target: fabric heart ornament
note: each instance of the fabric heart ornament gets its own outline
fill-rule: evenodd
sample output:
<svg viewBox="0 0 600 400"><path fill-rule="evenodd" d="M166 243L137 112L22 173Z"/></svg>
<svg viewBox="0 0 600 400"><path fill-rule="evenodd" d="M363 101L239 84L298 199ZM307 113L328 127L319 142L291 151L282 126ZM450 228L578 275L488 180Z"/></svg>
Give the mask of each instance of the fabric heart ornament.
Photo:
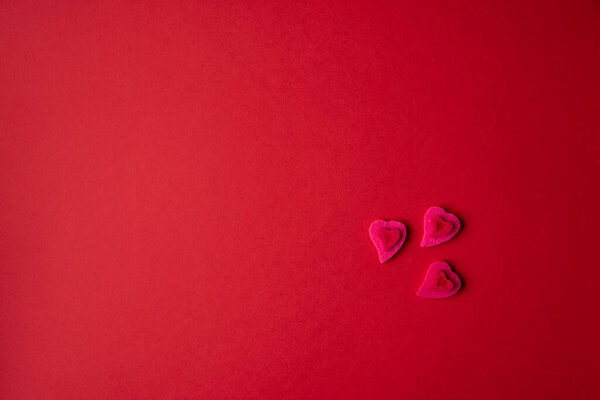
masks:
<svg viewBox="0 0 600 400"><path fill-rule="evenodd" d="M407 228L402 222L394 221L377 220L372 222L369 228L370 237L378 253L380 263L384 263L397 253L404 243L407 235Z"/></svg>
<svg viewBox="0 0 600 400"><path fill-rule="evenodd" d="M423 283L416 293L420 297L436 299L448 297L457 293L461 287L461 278L454 272L453 272L449 264L443 261L435 261L429 268L427 272Z"/></svg>
<svg viewBox="0 0 600 400"><path fill-rule="evenodd" d="M457 216L451 213L447 212L441 207L436 206L428 209L425 214L424 219L424 235L421 243L421 247L431 247L445 242L449 240L459 232L461 224Z"/></svg>

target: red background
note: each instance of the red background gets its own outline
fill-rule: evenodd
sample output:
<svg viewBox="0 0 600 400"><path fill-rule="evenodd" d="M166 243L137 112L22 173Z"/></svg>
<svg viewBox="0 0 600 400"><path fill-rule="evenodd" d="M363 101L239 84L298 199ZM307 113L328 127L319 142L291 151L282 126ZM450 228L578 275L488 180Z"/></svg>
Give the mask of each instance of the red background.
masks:
<svg viewBox="0 0 600 400"><path fill-rule="evenodd" d="M598 237L597 192L600 73L600 6L597 1L321 2L62 2L0 1L0 245L1 277L0 398L9 399L598 399L599 347L597 260L591 250ZM461 217L465 229L451 242L429 249L419 248L424 210L438 203ZM437 259L448 260L464 280L464 289L452 298L432 301L414 296L428 266ZM378 218L403 220L411 231L403 250L387 264L380 265L366 230Z"/></svg>

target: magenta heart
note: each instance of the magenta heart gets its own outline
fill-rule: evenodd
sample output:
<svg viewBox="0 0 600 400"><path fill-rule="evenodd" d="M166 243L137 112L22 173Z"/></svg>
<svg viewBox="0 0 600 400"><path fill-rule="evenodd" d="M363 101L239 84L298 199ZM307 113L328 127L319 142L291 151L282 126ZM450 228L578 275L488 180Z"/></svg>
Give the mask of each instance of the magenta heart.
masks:
<svg viewBox="0 0 600 400"><path fill-rule="evenodd" d="M453 214L446 212L443 208L435 206L428 209L425 214L424 219L424 235L421 243L421 247L431 247L445 242L449 240L459 232L461 224L459 219Z"/></svg>
<svg viewBox="0 0 600 400"><path fill-rule="evenodd" d="M422 285L417 291L417 295L421 297L436 299L448 297L457 293L461 287L461 279L456 273L452 271L450 265L443 261L436 261L429 267Z"/></svg>
<svg viewBox="0 0 600 400"><path fill-rule="evenodd" d="M404 243L406 239L407 231L406 227L402 222L396 221L391 221L377 220L372 222L369 228L370 237L378 253L380 262L384 263L397 253Z"/></svg>
<svg viewBox="0 0 600 400"><path fill-rule="evenodd" d="M383 244L383 249L388 250L396 244L399 240L401 235L399 229L384 228L380 228L377 233L380 240Z"/></svg>
<svg viewBox="0 0 600 400"><path fill-rule="evenodd" d="M436 237L447 235L451 232L453 228L453 224L451 222L444 220L440 215L435 215L430 219L431 231L432 235Z"/></svg>

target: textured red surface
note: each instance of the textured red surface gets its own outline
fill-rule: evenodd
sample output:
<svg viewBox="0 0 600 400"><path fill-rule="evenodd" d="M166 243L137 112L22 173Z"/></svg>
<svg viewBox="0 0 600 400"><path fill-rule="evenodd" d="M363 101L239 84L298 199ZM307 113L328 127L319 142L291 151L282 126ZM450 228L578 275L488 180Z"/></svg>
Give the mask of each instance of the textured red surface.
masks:
<svg viewBox="0 0 600 400"><path fill-rule="evenodd" d="M5 399L554 399L590 399L598 397L599 355L597 229L597 191L600 73L600 7L597 1L499 1L281 2L71 2L5 0L0 3L0 398ZM457 214L465 224L457 238L428 250L419 247L424 210L438 204ZM459 294L444 300L426 300L414 295L430 263L447 259L465 282ZM411 229L405 246L388 264L380 265L367 231L371 220L402 219Z"/></svg>

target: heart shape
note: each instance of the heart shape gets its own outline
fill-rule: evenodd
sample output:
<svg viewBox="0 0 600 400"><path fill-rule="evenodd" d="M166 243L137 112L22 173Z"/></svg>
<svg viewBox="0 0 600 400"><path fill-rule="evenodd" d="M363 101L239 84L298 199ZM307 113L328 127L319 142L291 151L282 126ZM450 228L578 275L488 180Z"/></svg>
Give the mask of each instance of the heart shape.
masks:
<svg viewBox="0 0 600 400"><path fill-rule="evenodd" d="M440 215L435 215L430 219L431 231L432 235L436 237L443 236L448 234L452 231L453 227L452 223L443 219Z"/></svg>
<svg viewBox="0 0 600 400"><path fill-rule="evenodd" d="M436 261L429 267L422 285L417 291L417 295L421 297L436 299L448 297L457 293L461 287L461 278L454 272L453 272L449 264L443 261Z"/></svg>
<svg viewBox="0 0 600 400"><path fill-rule="evenodd" d="M452 281L448 278L445 272L441 270L437 270L433 279L433 284L432 289L438 291L447 292L453 289L454 285Z"/></svg>
<svg viewBox="0 0 600 400"><path fill-rule="evenodd" d="M380 228L377 233L378 236L383 245L384 250L388 250L399 241L401 235L399 229L384 228Z"/></svg>
<svg viewBox="0 0 600 400"><path fill-rule="evenodd" d="M424 219L424 235L421 243L421 247L431 247L445 242L451 239L459 232L461 225L460 220L454 214L447 212L441 207L436 206L428 209L425 214Z"/></svg>
<svg viewBox="0 0 600 400"><path fill-rule="evenodd" d="M377 220L372 222L369 228L369 235L378 253L380 263L384 263L397 253L404 243L407 235L406 225L399 221L393 221Z"/></svg>

